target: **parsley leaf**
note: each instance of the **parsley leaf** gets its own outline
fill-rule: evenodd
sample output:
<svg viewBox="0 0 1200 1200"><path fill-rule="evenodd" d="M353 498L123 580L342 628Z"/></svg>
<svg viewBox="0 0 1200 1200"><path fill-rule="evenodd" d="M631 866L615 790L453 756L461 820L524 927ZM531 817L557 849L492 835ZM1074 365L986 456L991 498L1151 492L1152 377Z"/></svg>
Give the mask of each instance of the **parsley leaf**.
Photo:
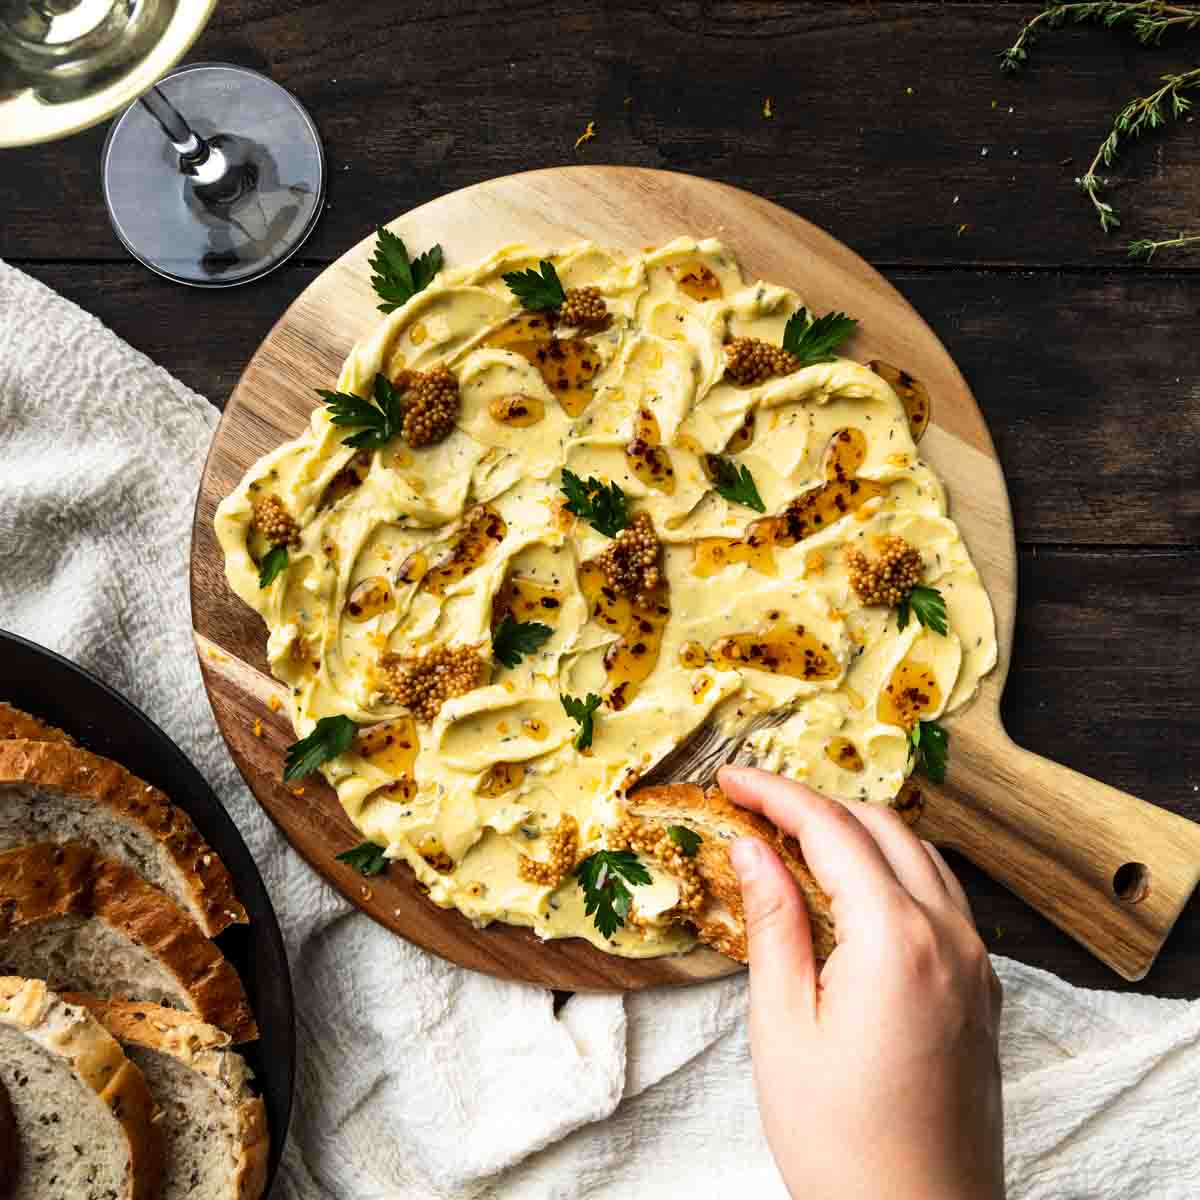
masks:
<svg viewBox="0 0 1200 1200"><path fill-rule="evenodd" d="M936 722L919 721L909 734L909 753L911 758L915 754L915 769L922 770L929 779L936 783L944 783L948 756L948 732Z"/></svg>
<svg viewBox="0 0 1200 1200"><path fill-rule="evenodd" d="M380 448L401 431L403 420L403 406L401 395L383 373L376 373L373 391L375 404L357 394L316 389L328 407L332 423L341 426L362 426L361 431L343 439L343 444L356 448L371 449Z"/></svg>
<svg viewBox="0 0 1200 1200"><path fill-rule="evenodd" d="M270 585L279 574L288 567L289 563L288 549L286 545L276 545L267 552L259 563L259 585L261 590Z"/></svg>
<svg viewBox="0 0 1200 1200"><path fill-rule="evenodd" d="M898 629L903 630L908 622L910 610L920 624L942 635L946 635L948 629L944 598L938 589L919 584L899 605L897 615Z"/></svg>
<svg viewBox="0 0 1200 1200"><path fill-rule="evenodd" d="M843 313L830 313L813 321L806 309L801 308L789 318L785 328L782 345L784 350L796 356L803 366L835 360L834 350L853 333L857 326L857 321L848 317Z"/></svg>
<svg viewBox="0 0 1200 1200"><path fill-rule="evenodd" d="M618 926L622 925L631 907L632 897L626 884L649 884L652 880L649 872L632 850L599 850L581 861L575 869L574 873L584 893L586 914L594 917L595 925L604 937L611 938Z"/></svg>
<svg viewBox="0 0 1200 1200"><path fill-rule="evenodd" d="M284 782L291 782L309 775L319 766L349 749L357 730L355 723L344 715L319 718L313 731L306 737L288 747L285 759Z"/></svg>
<svg viewBox="0 0 1200 1200"><path fill-rule="evenodd" d="M539 263L539 270L530 269L507 273L502 277L505 283L526 309L540 310L557 308L565 302L565 292L552 262L543 259Z"/></svg>
<svg viewBox="0 0 1200 1200"><path fill-rule="evenodd" d="M515 668L523 656L535 652L552 636L553 630L547 625L537 622L516 622L510 613L506 613L492 637L492 650L494 658L508 668Z"/></svg>
<svg viewBox="0 0 1200 1200"><path fill-rule="evenodd" d="M679 825L669 825L666 829L668 835L677 846L685 857L693 857L699 849L703 839L694 831L687 827Z"/></svg>
<svg viewBox="0 0 1200 1200"><path fill-rule="evenodd" d="M384 872L388 864L384 848L370 841L365 841L351 849L337 855L336 859L351 866L364 876L374 876Z"/></svg>
<svg viewBox="0 0 1200 1200"><path fill-rule="evenodd" d="M579 723L579 729L574 740L575 748L581 751L591 747L594 730L594 714L601 705L602 698L590 692L584 700L560 693L560 700L567 715Z"/></svg>
<svg viewBox="0 0 1200 1200"><path fill-rule="evenodd" d="M385 302L377 306L380 312L389 313L400 307L416 294L425 289L443 266L443 252L441 246L437 244L411 262L403 239L382 227L378 232L375 253L370 262L373 273L371 282L378 296Z"/></svg>
<svg viewBox="0 0 1200 1200"><path fill-rule="evenodd" d="M613 538L629 524L626 496L617 484L604 484L592 476L585 481L565 467L562 471L561 490L567 498L566 510L587 521L601 533Z"/></svg>
<svg viewBox="0 0 1200 1200"><path fill-rule="evenodd" d="M732 503L741 504L760 513L765 512L765 507L751 473L744 463L740 466L727 459L717 455L707 455L707 463L714 476L714 488L717 493Z"/></svg>

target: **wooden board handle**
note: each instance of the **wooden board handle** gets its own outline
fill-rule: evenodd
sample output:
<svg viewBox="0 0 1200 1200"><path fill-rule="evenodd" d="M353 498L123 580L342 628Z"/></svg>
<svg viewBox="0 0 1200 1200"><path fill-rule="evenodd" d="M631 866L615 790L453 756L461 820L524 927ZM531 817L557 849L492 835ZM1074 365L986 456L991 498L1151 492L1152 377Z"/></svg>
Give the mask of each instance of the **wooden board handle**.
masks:
<svg viewBox="0 0 1200 1200"><path fill-rule="evenodd" d="M969 728L954 728L947 783L931 791L917 832L932 842L958 850L1022 898L1129 981L1143 979L1200 878L1200 825L1018 747L1002 730L988 730L985 738Z"/></svg>

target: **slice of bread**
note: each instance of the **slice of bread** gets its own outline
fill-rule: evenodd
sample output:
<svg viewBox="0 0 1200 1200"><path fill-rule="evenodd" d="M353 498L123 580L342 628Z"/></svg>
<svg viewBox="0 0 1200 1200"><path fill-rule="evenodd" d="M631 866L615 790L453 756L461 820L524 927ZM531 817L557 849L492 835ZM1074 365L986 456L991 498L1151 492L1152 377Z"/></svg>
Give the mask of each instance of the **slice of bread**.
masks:
<svg viewBox="0 0 1200 1200"><path fill-rule="evenodd" d="M11 1200L153 1200L158 1196L161 1156L153 1101L140 1071L127 1058L116 1041L87 1010L68 1004L39 980L5 977L0 978L0 1083L7 1088L15 1114L19 1142L17 1173Z"/></svg>
<svg viewBox="0 0 1200 1200"><path fill-rule="evenodd" d="M140 1069L163 1116L159 1126L164 1148L164 1170L159 1200L259 1200L265 1187L269 1143L263 1101L250 1090L251 1073L240 1055L228 1048L230 1040L224 1032L176 1010L129 1000L108 1000L70 993L64 997L87 1008L122 1045L128 1057Z"/></svg>
<svg viewBox="0 0 1200 1200"><path fill-rule="evenodd" d="M187 909L208 936L215 936L232 923L245 923L249 918L234 893L232 880L219 857L202 838L188 816L170 802L166 795L110 760L62 742L14 739L0 742L0 850L47 841L77 841L94 847L99 853L121 861L174 898Z"/></svg>
<svg viewBox="0 0 1200 1200"><path fill-rule="evenodd" d="M661 826L681 825L699 834L702 840L694 858L705 887L706 901L695 921L700 939L724 955L745 963L748 950L741 890L728 856L729 843L741 836L760 838L777 852L798 883L808 908L817 958L825 960L837 945L829 898L806 867L797 839L784 834L765 818L731 804L715 786L706 792L695 784L671 784L643 788L629 795L626 806L628 813L642 822Z"/></svg>
<svg viewBox="0 0 1200 1200"><path fill-rule="evenodd" d="M189 1011L243 1043L258 1036L253 1016L238 974L186 912L124 864L100 856L84 845L42 843L0 853L0 972L43 977L56 989L148 1000Z"/></svg>
<svg viewBox="0 0 1200 1200"><path fill-rule="evenodd" d="M48 724L4 701L0 701L0 741L14 739L25 739L74 745L74 739L64 731Z"/></svg>

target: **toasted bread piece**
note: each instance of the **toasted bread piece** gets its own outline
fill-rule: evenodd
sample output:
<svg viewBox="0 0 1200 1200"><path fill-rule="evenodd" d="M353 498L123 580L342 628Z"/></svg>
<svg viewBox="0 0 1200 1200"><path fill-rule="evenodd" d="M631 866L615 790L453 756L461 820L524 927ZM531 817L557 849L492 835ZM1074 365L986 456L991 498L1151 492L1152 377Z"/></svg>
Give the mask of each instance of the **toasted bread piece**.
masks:
<svg viewBox="0 0 1200 1200"><path fill-rule="evenodd" d="M184 910L126 866L77 843L40 843L0 854L0 972L43 977L56 989L149 1000L188 1010L241 1042L258 1037L253 1015L236 971Z"/></svg>
<svg viewBox="0 0 1200 1200"><path fill-rule="evenodd" d="M164 1171L158 1200L260 1200L266 1181L269 1142L263 1101L250 1090L251 1073L240 1055L229 1048L230 1039L223 1031L176 1010L146 1003L69 993L63 997L88 1009L122 1045L128 1057L140 1069L163 1116L158 1126L164 1143Z"/></svg>
<svg viewBox="0 0 1200 1200"><path fill-rule="evenodd" d="M232 923L246 923L247 915L234 893L233 883L221 860L200 835L188 816L170 802L166 795L112 761L63 742L14 739L0 742L0 850L47 841L74 841L90 845L100 853L119 860L170 895L191 913L205 934L212 938Z"/></svg>
<svg viewBox="0 0 1200 1200"><path fill-rule="evenodd" d="M24 739L73 745L75 740L64 731L48 724L4 701L0 701L0 741L15 739Z"/></svg>
<svg viewBox="0 0 1200 1200"><path fill-rule="evenodd" d="M731 804L715 786L706 792L695 784L671 784L640 789L629 796L626 810L638 820L663 826L677 824L693 830L703 838L694 858L708 895L696 921L700 939L720 952L743 963L749 958L740 884L729 860L728 846L735 839L742 836L756 837L773 847L798 882L808 908L816 957L825 960L837 945L829 898L807 868L796 839L782 833L766 818Z"/></svg>
<svg viewBox="0 0 1200 1200"><path fill-rule="evenodd" d="M114 1038L85 1009L68 1004L39 980L0 976L0 1083L7 1087L15 1115L19 1143L17 1172L11 1200L156 1200L161 1168L161 1148L155 1123L155 1107L140 1071L130 1062Z"/></svg>

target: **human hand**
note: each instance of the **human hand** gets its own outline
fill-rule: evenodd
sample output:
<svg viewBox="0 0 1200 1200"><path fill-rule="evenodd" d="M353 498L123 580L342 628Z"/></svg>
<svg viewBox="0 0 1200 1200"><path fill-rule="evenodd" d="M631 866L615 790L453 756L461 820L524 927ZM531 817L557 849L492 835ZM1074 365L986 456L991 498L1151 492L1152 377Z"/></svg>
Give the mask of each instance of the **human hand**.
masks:
<svg viewBox="0 0 1200 1200"><path fill-rule="evenodd" d="M774 851L756 838L740 838L731 846L731 858L741 884L749 939L750 1033L756 1084L766 1135L789 1192L802 1200L1004 1200L1003 1137L998 1042L1001 989L972 920L965 893L940 855L913 835L892 812L872 805L843 806L802 785L754 768L723 768L718 781L729 800L764 815L798 839L812 873L830 896L839 944L821 969L815 962L806 907L798 887Z"/></svg>

